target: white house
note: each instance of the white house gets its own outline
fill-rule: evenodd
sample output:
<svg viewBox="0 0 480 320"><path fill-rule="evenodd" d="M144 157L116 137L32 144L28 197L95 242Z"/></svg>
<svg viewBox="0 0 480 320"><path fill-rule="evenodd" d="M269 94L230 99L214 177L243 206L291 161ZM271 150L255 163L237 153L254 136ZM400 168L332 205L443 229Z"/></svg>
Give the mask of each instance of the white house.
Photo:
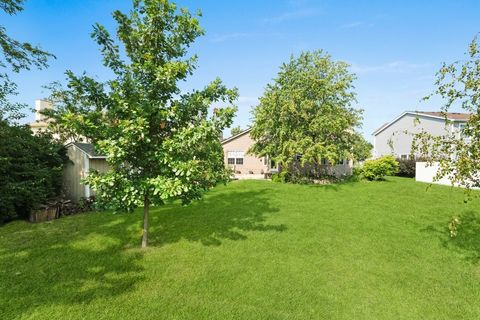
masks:
<svg viewBox="0 0 480 320"><path fill-rule="evenodd" d="M463 128L471 115L464 113L453 113L431 112L420 111L416 112L412 111L406 111L394 119L390 122L383 125L373 132L374 158L386 155L393 155L398 158L407 159L410 157L413 139L415 134L425 131L434 136L441 136L457 132L460 134L462 127Z"/></svg>

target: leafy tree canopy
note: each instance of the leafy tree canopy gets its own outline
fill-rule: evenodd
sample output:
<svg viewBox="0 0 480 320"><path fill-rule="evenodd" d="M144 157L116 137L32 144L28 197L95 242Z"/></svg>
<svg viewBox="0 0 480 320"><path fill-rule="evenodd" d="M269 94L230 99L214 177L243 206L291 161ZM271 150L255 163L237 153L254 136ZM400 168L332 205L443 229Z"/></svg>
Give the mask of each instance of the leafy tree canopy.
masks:
<svg viewBox="0 0 480 320"><path fill-rule="evenodd" d="M320 50L311 52L304 52L297 58L292 56L289 62L282 65L278 74L272 83L268 85L259 105L253 110L254 122L250 134L256 142L250 151L260 156L269 156L277 162L286 166L292 163L297 155L301 155L302 163L320 164L322 158L328 159L330 163L334 163L343 158L351 158L355 156L352 149L355 143L361 138L355 130L360 126L362 111L351 107L356 100L353 84L355 76L348 71L348 66L345 62L333 61L330 55Z"/></svg>
<svg viewBox="0 0 480 320"><path fill-rule="evenodd" d="M0 120L16 121L24 115L19 111L27 106L26 105L9 101L9 97L13 96L18 94L16 84L9 79L7 70L17 73L23 70L29 70L32 66L41 69L47 67L47 59L54 56L53 55L41 49L26 42L21 42L8 36L5 28L0 25ZM0 0L0 9L10 15L14 15L23 10L23 0Z"/></svg>
<svg viewBox="0 0 480 320"><path fill-rule="evenodd" d="M235 126L237 127L233 127L231 130L231 135L234 136L242 132L242 130L240 126Z"/></svg>
<svg viewBox="0 0 480 320"><path fill-rule="evenodd" d="M99 45L103 56L103 64L114 72L114 78L103 83L85 74L79 75L67 70L67 89L54 85L52 99L55 106L52 116L61 132L66 136L75 137L82 136L94 143L98 151L106 155L110 170L103 174L91 173L86 180L96 191L98 199L114 208L131 211L138 206L144 205L144 237L141 245L146 246L149 204L161 205L170 200L179 199L185 204L201 197L203 191L229 178L223 162L223 152L219 138L223 129L230 126L235 112L233 104L237 97L237 90L226 88L218 78L203 89L187 93L180 92L179 82L187 79L196 69L197 56L187 54L188 47L204 32L198 21L199 14L193 15L185 9L178 9L176 5L165 0L135 0L130 14L114 11L113 16L117 23L116 40L100 23L94 26L92 37ZM231 106L209 112L210 105L220 101Z"/></svg>
<svg viewBox="0 0 480 320"><path fill-rule="evenodd" d="M425 98L427 100L434 96L438 96L445 102L441 109L445 114L445 120L448 125L452 124L447 118L447 112L454 108L460 108L471 115L464 129L457 128L450 133L443 136L433 136L425 131L415 135L412 147L412 154L419 153L430 162L437 161L440 165L435 179L438 180L446 176L450 177L452 183L462 185L468 188L480 187L480 44L476 36L469 46L466 59L443 65L437 73L436 90L430 95Z"/></svg>
<svg viewBox="0 0 480 320"><path fill-rule="evenodd" d="M51 198L60 195L63 167L67 160L66 151L62 144L54 143L49 135L32 135L31 129L26 126L12 126L4 120L0 120L0 164L0 223L6 219L17 217L26 217L31 210L36 208Z"/></svg>
<svg viewBox="0 0 480 320"><path fill-rule="evenodd" d="M354 142L352 148L352 154L354 159L359 161L363 161L367 159L372 157L372 155L373 145L369 142L365 140L361 134L357 134L354 140Z"/></svg>

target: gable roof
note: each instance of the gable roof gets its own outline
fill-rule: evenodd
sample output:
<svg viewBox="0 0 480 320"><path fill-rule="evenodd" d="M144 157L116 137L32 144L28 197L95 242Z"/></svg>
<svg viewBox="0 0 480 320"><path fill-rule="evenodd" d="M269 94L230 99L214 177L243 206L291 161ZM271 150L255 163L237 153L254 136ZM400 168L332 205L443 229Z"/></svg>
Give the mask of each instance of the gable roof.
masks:
<svg viewBox="0 0 480 320"><path fill-rule="evenodd" d="M239 133L235 135L225 139L221 142L223 144L233 140L237 138L246 134L251 131L251 128L248 128Z"/></svg>
<svg viewBox="0 0 480 320"><path fill-rule="evenodd" d="M390 124L387 122L383 124L372 133L374 134L378 131L382 130L384 128Z"/></svg>
<svg viewBox="0 0 480 320"><path fill-rule="evenodd" d="M445 120L445 118L451 121L464 122L468 121L471 115L467 113L443 112L419 111L405 111L399 116L395 118L392 122L384 124L375 130L371 135L376 135L392 125L404 116L410 114L416 116L422 116L431 118L436 119L440 119Z"/></svg>
<svg viewBox="0 0 480 320"><path fill-rule="evenodd" d="M450 120L461 120L468 121L471 115L467 113L462 113L450 112L444 113L446 112L432 112L418 111L419 114L428 115L438 117L440 117L444 119L445 117Z"/></svg>
<svg viewBox="0 0 480 320"><path fill-rule="evenodd" d="M106 156L101 154L96 151L94 145L90 143L83 143L77 142L73 142L68 144L67 143L66 147L73 145L79 149L84 153L90 158L94 158L101 159L106 158Z"/></svg>

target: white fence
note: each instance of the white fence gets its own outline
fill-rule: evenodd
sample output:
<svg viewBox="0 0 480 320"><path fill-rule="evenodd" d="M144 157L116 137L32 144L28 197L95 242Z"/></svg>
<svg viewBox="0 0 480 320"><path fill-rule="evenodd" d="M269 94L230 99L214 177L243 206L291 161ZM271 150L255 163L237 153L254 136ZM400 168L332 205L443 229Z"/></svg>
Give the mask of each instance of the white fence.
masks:
<svg viewBox="0 0 480 320"><path fill-rule="evenodd" d="M429 183L445 185L452 186L452 184L452 183L448 176L444 177L437 181L434 181L434 177L436 176L439 166L439 163L433 163L430 165L427 164L427 162L416 162L416 181ZM463 186L458 184L453 184L453 185L459 187Z"/></svg>

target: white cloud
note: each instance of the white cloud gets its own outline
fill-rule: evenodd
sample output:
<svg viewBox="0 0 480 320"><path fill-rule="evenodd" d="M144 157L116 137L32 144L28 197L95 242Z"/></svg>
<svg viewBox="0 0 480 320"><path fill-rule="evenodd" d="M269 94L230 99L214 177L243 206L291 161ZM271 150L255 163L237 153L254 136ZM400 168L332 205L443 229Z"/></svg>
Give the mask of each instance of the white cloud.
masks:
<svg viewBox="0 0 480 320"><path fill-rule="evenodd" d="M352 63L352 71L358 74L373 73L407 73L426 68L430 67L432 65L429 63L411 63L403 61L395 61L387 63L378 65L361 65Z"/></svg>
<svg viewBox="0 0 480 320"><path fill-rule="evenodd" d="M297 10L283 13L276 16L270 17L263 20L264 22L272 24L281 23L286 21L304 18L316 16L321 13L318 10L314 9L299 9L301 10Z"/></svg>

